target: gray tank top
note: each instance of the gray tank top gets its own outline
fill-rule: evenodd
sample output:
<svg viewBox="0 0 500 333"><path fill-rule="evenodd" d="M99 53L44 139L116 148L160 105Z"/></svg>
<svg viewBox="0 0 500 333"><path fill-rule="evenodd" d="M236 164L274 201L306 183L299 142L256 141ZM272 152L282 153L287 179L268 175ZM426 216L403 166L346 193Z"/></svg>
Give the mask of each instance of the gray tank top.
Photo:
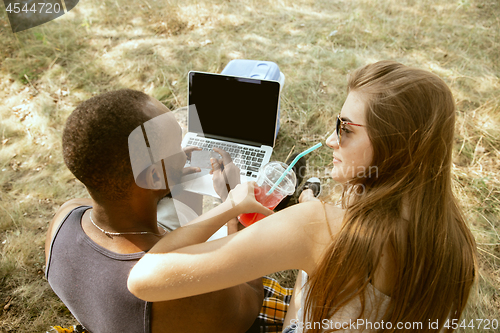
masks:
<svg viewBox="0 0 500 333"><path fill-rule="evenodd" d="M119 254L108 250L93 242L84 232L81 225L81 219L88 206L83 206L75 209L68 214L59 227L54 236L51 244L46 272L46 276L51 287L79 322L89 331L93 333L121 332L134 333L150 333L151 303L138 299L127 290L127 280L130 270L146 252L141 252L130 254Z"/></svg>

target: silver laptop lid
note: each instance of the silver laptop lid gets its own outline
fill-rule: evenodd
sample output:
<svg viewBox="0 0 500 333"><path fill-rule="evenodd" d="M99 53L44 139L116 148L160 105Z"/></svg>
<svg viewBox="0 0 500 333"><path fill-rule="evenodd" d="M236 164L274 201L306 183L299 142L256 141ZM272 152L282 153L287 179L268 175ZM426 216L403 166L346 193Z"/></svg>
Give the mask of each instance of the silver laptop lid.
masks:
<svg viewBox="0 0 500 333"><path fill-rule="evenodd" d="M238 77L209 73L191 71L188 75L188 103L189 107L188 118L188 131L200 134L206 137L227 140L234 142L259 146L264 145L272 147L274 146L279 104L280 88L279 82L273 81Z"/></svg>

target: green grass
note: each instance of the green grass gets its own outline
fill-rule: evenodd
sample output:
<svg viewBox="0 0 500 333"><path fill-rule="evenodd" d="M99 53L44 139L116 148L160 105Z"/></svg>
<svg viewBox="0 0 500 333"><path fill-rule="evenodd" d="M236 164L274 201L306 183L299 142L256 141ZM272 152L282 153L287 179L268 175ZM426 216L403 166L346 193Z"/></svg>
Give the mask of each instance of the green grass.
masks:
<svg viewBox="0 0 500 333"><path fill-rule="evenodd" d="M281 103L281 128L273 159L284 160L291 151L300 151L327 137L333 131L333 121L346 96L346 74L359 66L382 59L391 59L434 72L446 81L455 96L458 112L454 157L454 175L456 191L477 242L481 268L479 282L464 316L468 320L478 318L500 318L500 115L500 2L493 0L328 0L266 1L178 0L106 1L84 0L67 15L41 26L13 35L5 11L0 9L0 259L0 332L44 332L54 325L67 326L76 322L51 290L44 277L43 244L48 222L60 204L71 198L86 196L84 188L65 168L61 154L61 135L65 119L80 102L98 93L125 87L141 90L157 98L172 110L187 105L187 73L191 70L220 72L230 60L239 58L275 61L286 76ZM331 153L325 148L309 159L309 174L318 176L328 185L333 185L324 169L331 166ZM285 273L279 278L290 281L290 273ZM464 328L464 332L481 331Z"/></svg>

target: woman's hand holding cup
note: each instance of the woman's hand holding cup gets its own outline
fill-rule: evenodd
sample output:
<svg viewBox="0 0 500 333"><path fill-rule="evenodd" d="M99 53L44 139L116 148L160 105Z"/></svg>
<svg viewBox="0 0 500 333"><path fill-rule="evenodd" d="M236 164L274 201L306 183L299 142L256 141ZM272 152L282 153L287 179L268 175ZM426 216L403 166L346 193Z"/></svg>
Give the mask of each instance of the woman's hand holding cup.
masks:
<svg viewBox="0 0 500 333"><path fill-rule="evenodd" d="M260 203L256 200L254 192L255 182L249 182L237 185L234 189L230 191L228 197L225 202L236 208L238 214L251 213L259 213L268 216L274 213L273 211L267 208Z"/></svg>

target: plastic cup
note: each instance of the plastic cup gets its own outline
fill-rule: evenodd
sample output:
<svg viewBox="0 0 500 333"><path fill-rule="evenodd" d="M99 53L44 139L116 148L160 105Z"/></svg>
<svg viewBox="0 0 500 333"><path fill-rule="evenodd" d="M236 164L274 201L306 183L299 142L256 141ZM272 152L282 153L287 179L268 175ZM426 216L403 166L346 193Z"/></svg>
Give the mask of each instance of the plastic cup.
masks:
<svg viewBox="0 0 500 333"><path fill-rule="evenodd" d="M255 187L254 192L256 200L269 209L274 209L281 201L285 197L294 193L296 184L296 176L293 170L289 171L285 177L271 194L267 195L268 192L283 174L288 166L287 164L280 162L270 162L260 168ZM265 215L258 213L246 213L238 216L240 223L246 227L265 217Z"/></svg>

